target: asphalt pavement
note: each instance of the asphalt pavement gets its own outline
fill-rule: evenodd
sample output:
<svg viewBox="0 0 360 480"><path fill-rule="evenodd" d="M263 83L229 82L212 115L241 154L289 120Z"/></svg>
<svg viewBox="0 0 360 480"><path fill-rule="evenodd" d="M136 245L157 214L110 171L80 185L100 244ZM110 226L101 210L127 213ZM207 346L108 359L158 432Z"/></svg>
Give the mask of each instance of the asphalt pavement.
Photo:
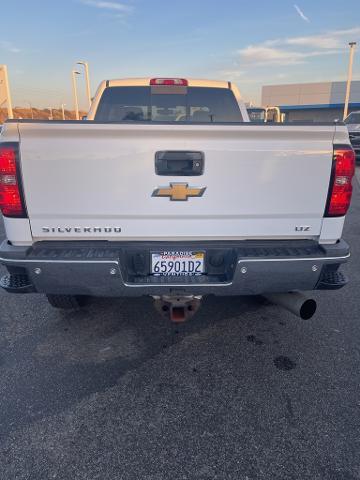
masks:
<svg viewBox="0 0 360 480"><path fill-rule="evenodd" d="M302 321L278 307L256 298L208 298L199 313L189 323L178 326L169 324L156 314L149 299L127 300L94 299L83 311L64 313L52 309L41 295L11 295L0 291L0 480L79 479L136 479L140 480L215 479L250 480L267 479L360 480L360 189L357 183L350 215L347 219L344 237L352 246L352 257L345 269L352 282L339 292L317 292L318 312L311 321Z"/></svg>

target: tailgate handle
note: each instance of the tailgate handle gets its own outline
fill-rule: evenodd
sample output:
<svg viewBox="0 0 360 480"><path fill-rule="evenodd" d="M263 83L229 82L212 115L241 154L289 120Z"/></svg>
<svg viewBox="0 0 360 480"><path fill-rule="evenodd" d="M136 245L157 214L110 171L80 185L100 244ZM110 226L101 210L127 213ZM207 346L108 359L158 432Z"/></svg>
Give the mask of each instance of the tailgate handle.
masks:
<svg viewBox="0 0 360 480"><path fill-rule="evenodd" d="M204 170L204 153L196 151L158 151L155 155L155 171L157 175L170 176L198 176L203 174Z"/></svg>

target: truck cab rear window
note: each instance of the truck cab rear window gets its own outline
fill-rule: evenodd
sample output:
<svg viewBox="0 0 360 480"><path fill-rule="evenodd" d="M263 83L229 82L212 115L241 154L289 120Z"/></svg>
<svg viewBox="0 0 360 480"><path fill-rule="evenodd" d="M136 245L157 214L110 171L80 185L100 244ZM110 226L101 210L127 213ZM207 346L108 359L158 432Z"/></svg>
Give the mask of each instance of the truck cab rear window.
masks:
<svg viewBox="0 0 360 480"><path fill-rule="evenodd" d="M178 122L201 123L231 123L243 121L237 101L231 90L223 88L189 87L172 93L171 88L159 90L158 94L156 88L138 86L133 87L109 87L105 89L100 100L95 117L95 121L106 122Z"/></svg>

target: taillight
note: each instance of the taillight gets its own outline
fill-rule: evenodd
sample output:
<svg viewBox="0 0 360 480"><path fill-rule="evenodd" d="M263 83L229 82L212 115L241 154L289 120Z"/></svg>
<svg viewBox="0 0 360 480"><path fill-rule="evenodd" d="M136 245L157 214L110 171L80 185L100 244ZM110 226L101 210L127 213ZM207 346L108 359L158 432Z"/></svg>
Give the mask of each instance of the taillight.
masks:
<svg viewBox="0 0 360 480"><path fill-rule="evenodd" d="M21 193L21 186L17 160L18 150L17 144L9 143L0 144L0 209L5 217L25 217L26 215Z"/></svg>
<svg viewBox="0 0 360 480"><path fill-rule="evenodd" d="M330 217L344 216L347 212L350 205L352 194L352 181L355 171L355 154L353 150L350 146L345 145L345 146L334 146L333 168L329 190L328 201L325 216Z"/></svg>
<svg viewBox="0 0 360 480"><path fill-rule="evenodd" d="M165 86L163 85L170 86L170 85L177 86L188 86L188 82L186 79L176 78L152 78L150 81L150 85L157 86Z"/></svg>

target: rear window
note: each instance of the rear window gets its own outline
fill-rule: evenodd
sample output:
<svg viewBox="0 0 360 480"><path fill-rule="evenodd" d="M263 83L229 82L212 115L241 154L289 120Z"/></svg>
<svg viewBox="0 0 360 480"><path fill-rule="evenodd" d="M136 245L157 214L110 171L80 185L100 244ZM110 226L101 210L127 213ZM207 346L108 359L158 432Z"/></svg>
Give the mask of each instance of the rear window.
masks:
<svg viewBox="0 0 360 480"><path fill-rule="evenodd" d="M215 123L242 122L242 118L238 104L234 95L230 89L197 87L142 87L109 87L105 89L100 100L95 117L95 121L108 122L166 122Z"/></svg>

